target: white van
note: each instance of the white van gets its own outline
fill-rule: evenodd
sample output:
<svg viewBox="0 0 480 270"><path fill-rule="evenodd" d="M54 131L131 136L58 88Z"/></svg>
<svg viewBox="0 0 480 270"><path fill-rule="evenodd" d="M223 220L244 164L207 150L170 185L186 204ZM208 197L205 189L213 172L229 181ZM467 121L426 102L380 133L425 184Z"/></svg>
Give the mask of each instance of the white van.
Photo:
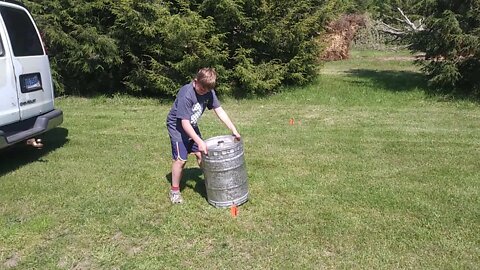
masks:
<svg viewBox="0 0 480 270"><path fill-rule="evenodd" d="M15 4L10 1L0 1L0 149L37 136L63 123L63 112L54 108L54 96L49 61L37 28L29 12L19 4Z"/></svg>

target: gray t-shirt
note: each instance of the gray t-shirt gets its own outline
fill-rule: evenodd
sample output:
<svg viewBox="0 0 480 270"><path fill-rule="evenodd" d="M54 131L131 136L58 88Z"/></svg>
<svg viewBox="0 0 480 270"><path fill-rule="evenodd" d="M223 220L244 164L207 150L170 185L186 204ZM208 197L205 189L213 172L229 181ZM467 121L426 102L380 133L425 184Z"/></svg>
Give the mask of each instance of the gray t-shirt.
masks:
<svg viewBox="0 0 480 270"><path fill-rule="evenodd" d="M169 134L172 139L176 141L181 141L189 137L183 129L181 122L182 119L188 119L197 133L200 134L198 127L198 122L205 109L215 109L220 107L220 103L216 95L214 89L203 95L197 94L193 86L193 82L183 86L178 93L174 103L167 117L166 123Z"/></svg>

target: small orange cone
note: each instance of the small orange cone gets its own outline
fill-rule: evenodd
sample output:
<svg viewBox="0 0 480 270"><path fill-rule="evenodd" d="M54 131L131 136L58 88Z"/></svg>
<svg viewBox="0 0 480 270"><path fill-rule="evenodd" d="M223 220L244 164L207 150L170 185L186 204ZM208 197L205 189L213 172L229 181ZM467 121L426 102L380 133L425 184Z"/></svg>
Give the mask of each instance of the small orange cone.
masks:
<svg viewBox="0 0 480 270"><path fill-rule="evenodd" d="M290 118L289 123L290 125L294 125L294 118Z"/></svg>
<svg viewBox="0 0 480 270"><path fill-rule="evenodd" d="M230 209L231 211L231 215L232 217L236 217L238 214L238 209L237 205L233 204Z"/></svg>

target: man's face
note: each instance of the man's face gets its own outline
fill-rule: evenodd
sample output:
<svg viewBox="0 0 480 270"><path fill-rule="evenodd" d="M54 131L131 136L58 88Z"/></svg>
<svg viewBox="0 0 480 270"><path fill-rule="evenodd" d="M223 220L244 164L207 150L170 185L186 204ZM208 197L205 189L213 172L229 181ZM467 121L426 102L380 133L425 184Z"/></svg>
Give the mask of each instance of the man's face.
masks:
<svg viewBox="0 0 480 270"><path fill-rule="evenodd" d="M196 91L199 95L203 95L209 92L211 90L209 89L208 89L203 86L195 80L194 83L194 87Z"/></svg>

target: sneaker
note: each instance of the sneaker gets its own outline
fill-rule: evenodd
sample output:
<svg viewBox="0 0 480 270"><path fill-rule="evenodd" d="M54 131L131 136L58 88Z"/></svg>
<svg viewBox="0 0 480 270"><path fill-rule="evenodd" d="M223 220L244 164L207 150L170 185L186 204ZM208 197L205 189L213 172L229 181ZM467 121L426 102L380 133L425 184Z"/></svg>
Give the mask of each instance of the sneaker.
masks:
<svg viewBox="0 0 480 270"><path fill-rule="evenodd" d="M183 203L183 199L180 192L176 192L170 191L170 199L173 204L179 204Z"/></svg>

